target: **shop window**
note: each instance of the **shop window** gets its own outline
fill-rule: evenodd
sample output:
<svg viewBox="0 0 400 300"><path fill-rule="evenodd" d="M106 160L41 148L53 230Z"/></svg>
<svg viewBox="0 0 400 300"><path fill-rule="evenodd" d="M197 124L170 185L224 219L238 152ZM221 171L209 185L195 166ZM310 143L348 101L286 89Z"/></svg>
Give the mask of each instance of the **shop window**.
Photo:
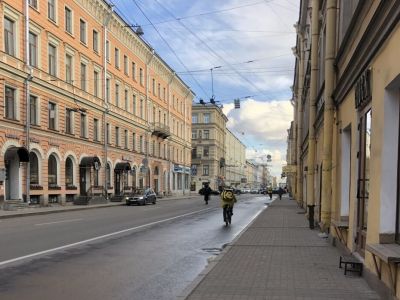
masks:
<svg viewBox="0 0 400 300"><path fill-rule="evenodd" d="M69 156L66 160L65 167L65 182L66 186L72 186L73 184L73 163L71 158Z"/></svg>
<svg viewBox="0 0 400 300"><path fill-rule="evenodd" d="M37 155L33 152L30 152L29 156L30 170L30 184L39 184L39 163Z"/></svg>
<svg viewBox="0 0 400 300"><path fill-rule="evenodd" d="M57 171L58 167L57 165L57 161L54 155L53 154L49 156L48 163L48 182L49 186L52 185L57 185Z"/></svg>

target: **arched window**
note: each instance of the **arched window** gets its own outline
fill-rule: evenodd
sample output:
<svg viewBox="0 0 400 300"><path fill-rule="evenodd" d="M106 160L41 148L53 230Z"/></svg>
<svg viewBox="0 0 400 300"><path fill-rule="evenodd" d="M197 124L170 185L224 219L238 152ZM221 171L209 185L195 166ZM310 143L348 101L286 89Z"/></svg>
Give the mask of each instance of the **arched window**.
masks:
<svg viewBox="0 0 400 300"><path fill-rule="evenodd" d="M65 182L66 186L72 186L73 184L73 163L71 158L69 156L66 160L65 165Z"/></svg>
<svg viewBox="0 0 400 300"><path fill-rule="evenodd" d="M48 163L48 184L51 185L57 185L57 161L54 155L53 154L49 156Z"/></svg>
<svg viewBox="0 0 400 300"><path fill-rule="evenodd" d="M159 175L159 170L157 166L156 166L154 170L154 175Z"/></svg>
<svg viewBox="0 0 400 300"><path fill-rule="evenodd" d="M107 187L110 186L111 186L111 167L109 163L107 163L106 168L106 177Z"/></svg>
<svg viewBox="0 0 400 300"><path fill-rule="evenodd" d="M39 184L39 164L37 155L33 152L30 152L29 156L30 166L30 184Z"/></svg>

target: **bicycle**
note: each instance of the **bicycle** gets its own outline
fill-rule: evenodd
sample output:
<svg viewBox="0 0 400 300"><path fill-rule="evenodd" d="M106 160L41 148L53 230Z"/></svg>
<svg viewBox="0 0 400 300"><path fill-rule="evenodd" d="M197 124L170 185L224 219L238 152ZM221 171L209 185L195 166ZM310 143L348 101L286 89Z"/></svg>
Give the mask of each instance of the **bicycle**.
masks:
<svg viewBox="0 0 400 300"><path fill-rule="evenodd" d="M223 206L223 216L225 224L225 226L229 226L227 225L231 224L233 212L233 207L231 205L227 204Z"/></svg>

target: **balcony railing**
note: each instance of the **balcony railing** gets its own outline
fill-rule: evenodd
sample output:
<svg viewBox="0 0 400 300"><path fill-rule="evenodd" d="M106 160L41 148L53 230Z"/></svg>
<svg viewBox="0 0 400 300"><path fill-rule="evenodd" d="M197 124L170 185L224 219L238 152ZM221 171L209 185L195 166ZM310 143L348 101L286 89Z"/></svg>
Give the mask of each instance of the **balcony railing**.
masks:
<svg viewBox="0 0 400 300"><path fill-rule="evenodd" d="M161 123L153 123L153 128L152 135L154 135L162 138L165 139L171 135L169 126L166 125Z"/></svg>

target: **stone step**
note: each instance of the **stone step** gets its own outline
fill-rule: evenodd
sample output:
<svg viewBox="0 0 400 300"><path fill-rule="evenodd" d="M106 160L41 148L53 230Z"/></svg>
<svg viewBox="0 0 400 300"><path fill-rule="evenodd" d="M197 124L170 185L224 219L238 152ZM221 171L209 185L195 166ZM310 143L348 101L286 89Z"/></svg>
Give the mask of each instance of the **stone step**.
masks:
<svg viewBox="0 0 400 300"><path fill-rule="evenodd" d="M3 206L3 210L10 211L14 211L20 209L24 209L29 207L29 204L21 201L22 200L6 200L8 201L4 201Z"/></svg>

